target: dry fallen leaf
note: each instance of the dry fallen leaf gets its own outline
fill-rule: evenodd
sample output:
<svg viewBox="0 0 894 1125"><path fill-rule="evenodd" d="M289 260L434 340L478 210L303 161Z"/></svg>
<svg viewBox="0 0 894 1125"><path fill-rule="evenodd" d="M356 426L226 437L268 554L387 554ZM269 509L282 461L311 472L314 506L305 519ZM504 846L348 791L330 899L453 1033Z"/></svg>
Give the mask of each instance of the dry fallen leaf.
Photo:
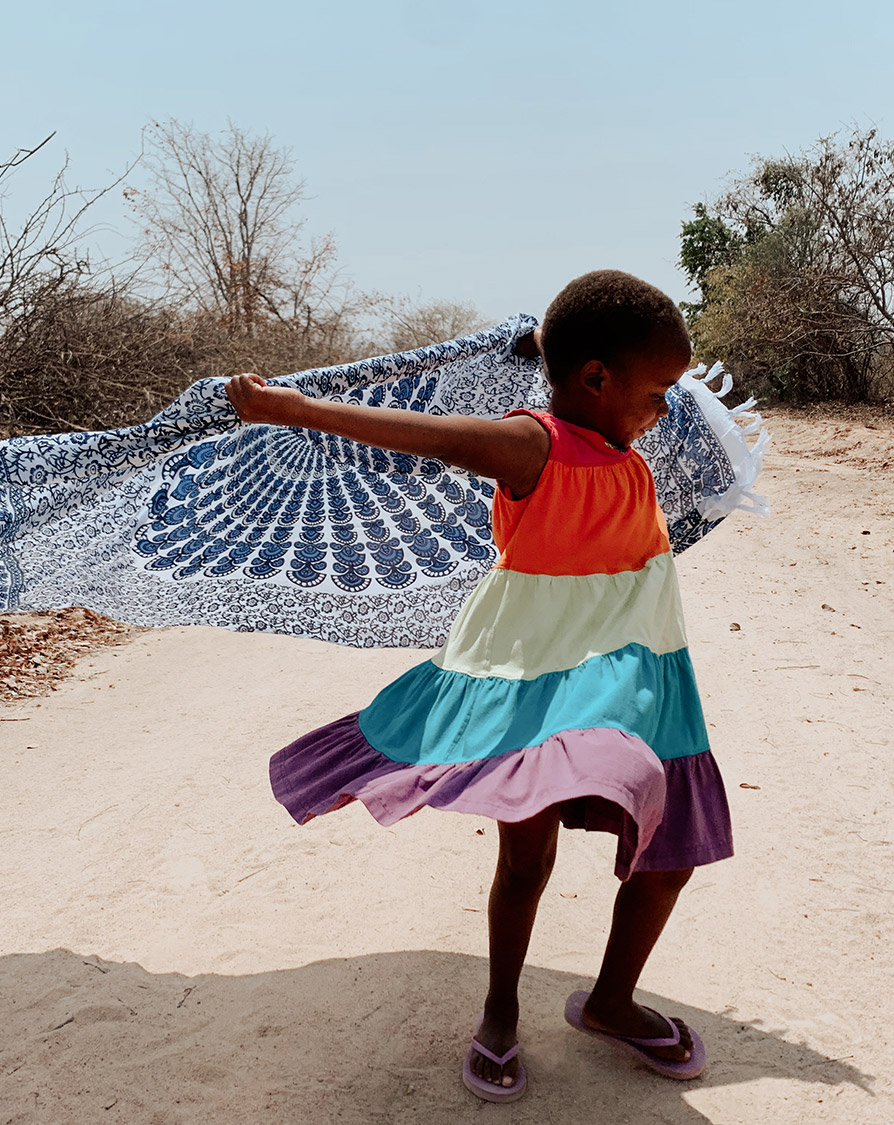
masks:
<svg viewBox="0 0 894 1125"><path fill-rule="evenodd" d="M0 616L0 700L32 698L54 690L69 673L73 664L84 654L102 647L119 643L144 630L109 619L94 611L79 607L36 613L11 613Z"/></svg>

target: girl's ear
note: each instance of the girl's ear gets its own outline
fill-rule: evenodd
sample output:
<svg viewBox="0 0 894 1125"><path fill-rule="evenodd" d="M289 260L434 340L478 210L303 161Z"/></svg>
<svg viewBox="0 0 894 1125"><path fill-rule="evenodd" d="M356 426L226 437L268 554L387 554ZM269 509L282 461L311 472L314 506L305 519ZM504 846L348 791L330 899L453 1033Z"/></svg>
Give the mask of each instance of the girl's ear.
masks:
<svg viewBox="0 0 894 1125"><path fill-rule="evenodd" d="M600 360L590 360L580 369L579 378L583 387L590 392L598 395L603 391L606 374L606 369Z"/></svg>

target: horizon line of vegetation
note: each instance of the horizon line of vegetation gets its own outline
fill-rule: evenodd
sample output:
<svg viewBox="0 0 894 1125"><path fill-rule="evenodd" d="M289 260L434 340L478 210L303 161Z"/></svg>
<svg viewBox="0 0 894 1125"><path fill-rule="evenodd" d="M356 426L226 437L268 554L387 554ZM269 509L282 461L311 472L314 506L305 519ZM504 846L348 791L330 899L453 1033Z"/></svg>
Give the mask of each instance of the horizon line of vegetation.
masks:
<svg viewBox="0 0 894 1125"><path fill-rule="evenodd" d="M333 236L309 237L300 207L306 196L291 151L231 123L215 137L174 119L147 129L140 159L148 184L140 190L126 182L135 165L102 190L90 193L66 186L67 158L36 206L15 226L6 218L0 189L0 432L10 435L76 429L103 429L132 424L158 411L198 378L248 369L267 377L412 348L477 331L486 324L471 302L419 301L360 291L339 269ZM852 128L848 135L824 138L797 155L754 159L748 174L732 179L714 201L695 203L692 218L682 222L679 261L694 297L682 305L700 361L723 360L742 396L798 404L829 400L863 404L891 396L894 379L894 148L873 129ZM119 187L136 231L135 255L127 262L93 264L84 249L93 205ZM56 135L0 164L0 188Z"/></svg>

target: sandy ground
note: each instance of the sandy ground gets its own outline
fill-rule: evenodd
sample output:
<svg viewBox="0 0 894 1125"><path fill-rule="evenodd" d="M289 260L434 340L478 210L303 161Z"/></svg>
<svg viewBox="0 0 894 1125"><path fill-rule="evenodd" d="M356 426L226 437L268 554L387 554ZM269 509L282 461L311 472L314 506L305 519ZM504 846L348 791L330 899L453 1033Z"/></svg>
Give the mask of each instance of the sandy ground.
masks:
<svg viewBox="0 0 894 1125"><path fill-rule="evenodd" d="M892 923L894 856L888 697L894 677L894 481L891 420L777 414L769 419L777 437L761 485L775 505L770 519L735 516L679 561L691 643L714 745L727 781L737 834L737 858L697 872L643 976L643 1001L688 1020L705 1038L711 1062L703 1077L687 1085L667 1082L568 1028L561 1019L565 995L588 983L600 958L614 890L609 839L563 832L556 873L546 892L524 975L521 1036L531 1087L511 1108L481 1104L460 1085L460 1064L486 983L485 899L495 855L495 827L486 820L427 811L386 831L357 805L299 829L269 795L267 755L298 734L364 704L376 689L419 658L414 651L357 652L301 640L200 629L147 631L83 657L51 696L7 700L0 710L0 871L0 1124L347 1123L505 1121L532 1123L892 1124L894 1120Z"/></svg>

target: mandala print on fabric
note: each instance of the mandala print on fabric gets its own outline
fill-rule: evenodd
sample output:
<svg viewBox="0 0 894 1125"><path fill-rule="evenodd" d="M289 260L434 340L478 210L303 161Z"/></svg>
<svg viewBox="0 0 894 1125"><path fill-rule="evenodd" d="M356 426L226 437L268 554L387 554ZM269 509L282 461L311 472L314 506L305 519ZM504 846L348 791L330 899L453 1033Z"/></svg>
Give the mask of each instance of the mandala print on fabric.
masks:
<svg viewBox="0 0 894 1125"><path fill-rule="evenodd" d="M144 625L204 624L301 635L358 646L439 645L468 592L496 560L489 522L493 483L445 466L439 461L377 449L312 430L240 424L224 392L224 380L203 380L145 425L104 433L13 439L0 445L0 598L5 609L39 609L80 603L115 617ZM474 336L397 355L270 380L274 385L299 387L306 395L391 409L496 417L522 406L543 410L549 400L540 362L513 355L515 343L537 325L532 317L520 316ZM691 545L743 499L760 465L733 422L699 379L688 377L669 394L670 414L639 445L652 469L676 551ZM722 438L704 409L708 398L731 432ZM707 520L703 514L706 497L724 510Z"/></svg>

